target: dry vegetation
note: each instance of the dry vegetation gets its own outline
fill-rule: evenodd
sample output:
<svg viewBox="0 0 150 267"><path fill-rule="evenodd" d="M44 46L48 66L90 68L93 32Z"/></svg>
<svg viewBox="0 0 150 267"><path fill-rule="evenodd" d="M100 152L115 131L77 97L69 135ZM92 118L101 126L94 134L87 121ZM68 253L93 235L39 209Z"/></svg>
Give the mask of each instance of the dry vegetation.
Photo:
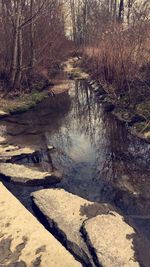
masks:
<svg viewBox="0 0 150 267"><path fill-rule="evenodd" d="M139 8L138 12L133 9L132 17L129 24L118 20L112 21L112 17L114 20L114 15L110 17L110 22L107 21L106 27L102 26L99 31L98 29L94 37L91 38L89 33L88 39L91 40L88 44L83 46L84 64L95 77L102 82L108 83L108 90L112 93L117 97L123 94L128 93L130 100L135 100L137 93L142 97L144 93L147 97L150 93L150 82L149 78L150 62L150 29L149 12L148 5L141 4ZM106 22L104 19L103 21L104 25Z"/></svg>
<svg viewBox="0 0 150 267"><path fill-rule="evenodd" d="M0 12L1 16L0 25L0 33L1 37L0 50L0 80L1 96L14 97L36 90L40 92L51 83L56 73L59 72L61 63L74 48L74 43L77 49L72 53L78 55L78 50L82 55L82 65L88 70L90 74L104 86L106 90L113 98L116 104L121 108L125 109L125 114L128 108L131 113L136 110L139 103L143 107L143 101L147 101L144 107L147 109L146 115L141 116L149 126L150 114L150 77L149 73L150 69L150 4L148 0L85 0L71 0L65 1L55 0L2 0L0 3ZM69 32L69 41L66 36L66 24L70 26L67 30L67 36ZM78 69L76 65L76 76L80 77Z"/></svg>
<svg viewBox="0 0 150 267"><path fill-rule="evenodd" d="M86 0L82 1L78 0L78 7L74 13L73 5L72 3L73 22L74 28L73 35L83 59L82 64L94 78L103 86L105 90L111 97L117 108L118 117L123 116L125 121L128 116L128 120L132 120L132 116L136 120L142 120L142 124L138 125L140 129L148 129L150 138L149 124L150 118L150 5L149 1L145 0L140 1L136 0L112 0L106 1L102 0L96 1ZM145 112L138 111L137 107L140 103ZM74 4L74 0L70 1Z"/></svg>
<svg viewBox="0 0 150 267"><path fill-rule="evenodd" d="M124 30L121 25L116 25L115 29L108 29L106 33L104 33L102 38L96 46L90 47L85 47L84 52L84 63L87 67L99 81L108 83L108 89L116 97L120 96L121 94L128 93L131 100L136 98L138 89L138 94L142 97L146 94L147 97L150 92L150 83L148 73L150 69L150 60L149 41L150 36L149 25L144 24L142 25L136 25L136 27Z"/></svg>
<svg viewBox="0 0 150 267"><path fill-rule="evenodd" d="M61 1L53 0L2 0L0 3L0 40L1 38L0 47L0 71L1 89L6 97L7 94L15 95L37 89L49 84L49 77L59 71L60 63L65 57L70 44L65 35L65 17L63 13L63 6Z"/></svg>

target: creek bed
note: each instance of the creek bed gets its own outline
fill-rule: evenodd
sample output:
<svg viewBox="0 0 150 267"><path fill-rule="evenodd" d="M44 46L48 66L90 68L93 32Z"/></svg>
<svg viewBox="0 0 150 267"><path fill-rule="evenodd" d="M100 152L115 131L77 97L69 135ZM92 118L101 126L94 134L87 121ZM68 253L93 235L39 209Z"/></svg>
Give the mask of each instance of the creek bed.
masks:
<svg viewBox="0 0 150 267"><path fill-rule="evenodd" d="M55 148L51 155L54 166L63 172L63 180L57 186L91 201L110 203L115 206L125 215L134 222L135 226L150 240L150 178L149 174L150 168L150 145L143 141L129 134L125 124L120 123L111 113L105 112L102 105L86 81L72 81L69 91L46 99L31 110L25 113L15 115L0 121L0 131L5 134L9 143L27 147L29 146L38 149L43 149L50 145L54 146ZM6 187L33 213L30 193L45 187L30 187L5 182ZM44 152L43 159L40 166L45 170Z"/></svg>

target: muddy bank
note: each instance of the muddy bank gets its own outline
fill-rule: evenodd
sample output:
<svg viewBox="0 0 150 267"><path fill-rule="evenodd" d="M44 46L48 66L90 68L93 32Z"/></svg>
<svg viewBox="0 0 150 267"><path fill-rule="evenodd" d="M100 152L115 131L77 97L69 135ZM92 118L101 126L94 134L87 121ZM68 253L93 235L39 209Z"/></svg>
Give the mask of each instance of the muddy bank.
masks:
<svg viewBox="0 0 150 267"><path fill-rule="evenodd" d="M65 92L69 90L69 81L65 78L67 78L67 73L65 69L65 66L71 66L71 62L68 60L62 64L61 65L59 70L54 76L54 78L48 79L48 75L47 77L41 77L39 76L37 81L33 81L33 86L32 84L31 89L21 93L19 91L13 94L13 93L8 94L4 96L0 97L0 118L4 118L9 116L13 114L16 114L25 112L30 109L34 108L38 103L42 102L45 98L52 97L58 94Z"/></svg>

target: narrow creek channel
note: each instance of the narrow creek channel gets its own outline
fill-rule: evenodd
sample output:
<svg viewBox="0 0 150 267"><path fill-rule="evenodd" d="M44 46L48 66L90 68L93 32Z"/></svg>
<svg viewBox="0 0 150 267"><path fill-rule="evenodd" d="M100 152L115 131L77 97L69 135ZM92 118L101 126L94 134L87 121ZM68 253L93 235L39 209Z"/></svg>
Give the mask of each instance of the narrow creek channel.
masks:
<svg viewBox="0 0 150 267"><path fill-rule="evenodd" d="M128 217L145 237L150 241L150 162L150 145L147 143L129 134L125 125L121 123L110 113L105 112L102 105L95 94L86 81L72 81L70 85L70 91L48 98L31 110L25 113L14 115L4 120L0 121L0 128L5 134L9 143L27 147L29 146L38 149L42 149L46 146L51 145L55 147L51 155L52 157L53 165L63 173L63 181L55 186L68 191L87 199L91 201L110 203L118 208L124 215ZM32 202L30 198L30 193L44 187L32 187L12 184L5 181L7 188L33 213ZM43 153L42 169L45 169L44 152Z"/></svg>

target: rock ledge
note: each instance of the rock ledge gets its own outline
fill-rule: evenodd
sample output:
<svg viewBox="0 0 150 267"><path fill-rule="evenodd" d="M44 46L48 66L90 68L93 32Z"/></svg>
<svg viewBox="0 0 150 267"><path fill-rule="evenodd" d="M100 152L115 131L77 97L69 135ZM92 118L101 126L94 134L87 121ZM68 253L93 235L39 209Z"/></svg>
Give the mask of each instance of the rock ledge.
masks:
<svg viewBox="0 0 150 267"><path fill-rule="evenodd" d="M2 183L0 183L0 244L0 266L4 266L6 267L10 266L23 267L35 266L50 267L81 267L82 265L74 259L72 255L45 229L30 212L28 212L22 204L4 187Z"/></svg>

